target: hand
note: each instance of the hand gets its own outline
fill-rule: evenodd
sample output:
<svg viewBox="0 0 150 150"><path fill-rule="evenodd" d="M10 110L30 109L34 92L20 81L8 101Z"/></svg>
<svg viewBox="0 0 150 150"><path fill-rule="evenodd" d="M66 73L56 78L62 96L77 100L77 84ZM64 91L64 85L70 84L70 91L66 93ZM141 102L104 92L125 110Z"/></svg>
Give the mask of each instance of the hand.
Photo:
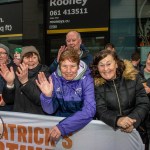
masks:
<svg viewBox="0 0 150 150"><path fill-rule="evenodd" d="M28 80L28 65L25 65L23 62L22 65L21 63L17 69L16 74L18 77L18 79L21 83L22 84L26 83Z"/></svg>
<svg viewBox="0 0 150 150"><path fill-rule="evenodd" d="M5 103L2 97L2 95L0 95L0 106L5 106Z"/></svg>
<svg viewBox="0 0 150 150"><path fill-rule="evenodd" d="M130 127L125 129L121 129L122 132L131 133L133 131L134 127L133 125L131 126Z"/></svg>
<svg viewBox="0 0 150 150"><path fill-rule="evenodd" d="M64 45L65 46L61 46L58 52L57 58L57 62L59 62L59 59L62 52L66 50L67 47Z"/></svg>
<svg viewBox="0 0 150 150"><path fill-rule="evenodd" d="M59 139L61 135L61 133L57 126L56 126L52 128L49 133L49 137L50 141L55 141Z"/></svg>
<svg viewBox="0 0 150 150"><path fill-rule="evenodd" d="M150 88L148 86L144 86L145 90L147 94L150 93Z"/></svg>
<svg viewBox="0 0 150 150"><path fill-rule="evenodd" d="M0 73L1 75L7 83L7 85L11 85L10 86L14 84L14 82L15 76L14 71L12 67L10 67L10 69L5 65L7 64L1 64L1 68Z"/></svg>
<svg viewBox="0 0 150 150"><path fill-rule="evenodd" d="M38 87L39 87L43 94L47 96L47 97L51 97L52 96L53 86L52 80L50 76L49 78L49 82L45 76L46 75L42 72L39 72L38 76L38 80L36 80L36 83Z"/></svg>
<svg viewBox="0 0 150 150"><path fill-rule="evenodd" d="M120 117L117 121L117 126L122 128L125 129L131 127L129 126L133 126L133 124L137 121L134 119L132 119L126 116L127 117Z"/></svg>

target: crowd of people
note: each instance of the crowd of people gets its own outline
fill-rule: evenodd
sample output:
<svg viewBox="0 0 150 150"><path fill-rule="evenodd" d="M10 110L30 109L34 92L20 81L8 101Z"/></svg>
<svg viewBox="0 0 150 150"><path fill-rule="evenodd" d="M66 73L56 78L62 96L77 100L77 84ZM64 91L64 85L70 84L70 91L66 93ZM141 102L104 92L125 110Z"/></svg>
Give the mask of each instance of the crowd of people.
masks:
<svg viewBox="0 0 150 150"><path fill-rule="evenodd" d="M142 137L141 131L145 131L146 135L150 135L148 126L149 122L149 109L150 87L150 52L148 55L145 66L140 65L140 56L136 53L133 54L131 60L123 60L118 57L115 46L111 43L106 44L103 50L99 51L95 56L92 56L82 43L82 39L80 33L76 31L69 31L66 35L66 46L64 45L59 48L57 57L49 67L41 63L40 55L35 46L26 46L14 49L14 57L12 61L9 56L9 49L5 44L0 44L0 110L20 112L65 117L65 119L60 122L50 130L50 139L57 140L61 137L77 131L84 127L93 119L101 120L115 130L121 130L122 132L131 133L134 128L138 130L146 146L145 149L148 149L148 137L146 143L144 140L145 136Z"/></svg>

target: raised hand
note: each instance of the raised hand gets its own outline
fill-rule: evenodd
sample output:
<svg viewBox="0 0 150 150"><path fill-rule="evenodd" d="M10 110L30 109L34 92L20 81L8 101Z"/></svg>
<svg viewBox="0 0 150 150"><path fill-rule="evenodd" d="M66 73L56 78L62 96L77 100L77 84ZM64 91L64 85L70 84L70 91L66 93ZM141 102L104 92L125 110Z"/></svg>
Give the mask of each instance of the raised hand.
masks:
<svg viewBox="0 0 150 150"><path fill-rule="evenodd" d="M18 79L21 83L22 84L26 83L28 80L28 65L25 65L23 62L22 65L21 63L17 69L16 74L18 77Z"/></svg>
<svg viewBox="0 0 150 150"><path fill-rule="evenodd" d="M11 85L10 86L14 84L15 74L13 68L14 67L10 67L10 69L5 65L7 64L1 64L0 66L1 68L0 73L1 75L7 83L7 85Z"/></svg>
<svg viewBox="0 0 150 150"><path fill-rule="evenodd" d="M38 76L38 80L36 80L36 83L38 87L39 87L43 94L47 96L47 97L51 97L52 96L53 86L52 80L50 76L49 78L49 82L45 76L46 75L42 72L39 72Z"/></svg>
<svg viewBox="0 0 150 150"><path fill-rule="evenodd" d="M59 62L59 59L62 52L66 50L67 47L64 45L65 46L61 46L58 52L57 58L57 62Z"/></svg>

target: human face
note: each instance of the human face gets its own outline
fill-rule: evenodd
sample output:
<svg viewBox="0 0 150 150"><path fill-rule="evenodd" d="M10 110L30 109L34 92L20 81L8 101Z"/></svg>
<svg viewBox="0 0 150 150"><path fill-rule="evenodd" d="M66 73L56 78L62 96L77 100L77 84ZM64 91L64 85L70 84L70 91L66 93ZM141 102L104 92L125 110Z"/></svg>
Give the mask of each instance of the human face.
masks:
<svg viewBox="0 0 150 150"><path fill-rule="evenodd" d="M69 32L66 37L66 43L68 48L73 48L77 50L80 50L81 40L81 39L78 35L78 33L74 32Z"/></svg>
<svg viewBox="0 0 150 150"><path fill-rule="evenodd" d="M20 59L20 53L16 52L14 54L14 58L19 59Z"/></svg>
<svg viewBox="0 0 150 150"><path fill-rule="evenodd" d="M111 55L109 55L103 59L100 61L99 60L98 66L98 70L101 76L106 80L112 80L116 78L116 70L118 66L117 65L117 64Z"/></svg>
<svg viewBox="0 0 150 150"><path fill-rule="evenodd" d="M67 60L62 61L60 64L60 70L63 77L67 80L72 80L76 77L78 70L79 67L78 67L77 63L71 61L67 59Z"/></svg>
<svg viewBox="0 0 150 150"><path fill-rule="evenodd" d="M2 48L0 48L0 64L7 64L8 60L8 55L4 49Z"/></svg>
<svg viewBox="0 0 150 150"><path fill-rule="evenodd" d="M149 54L146 60L146 69L149 73L150 71L150 54Z"/></svg>
<svg viewBox="0 0 150 150"><path fill-rule="evenodd" d="M39 63L38 56L37 55L33 53L34 54L29 57L24 57L23 59L23 63L29 66L27 67L30 69L31 69L35 68Z"/></svg>

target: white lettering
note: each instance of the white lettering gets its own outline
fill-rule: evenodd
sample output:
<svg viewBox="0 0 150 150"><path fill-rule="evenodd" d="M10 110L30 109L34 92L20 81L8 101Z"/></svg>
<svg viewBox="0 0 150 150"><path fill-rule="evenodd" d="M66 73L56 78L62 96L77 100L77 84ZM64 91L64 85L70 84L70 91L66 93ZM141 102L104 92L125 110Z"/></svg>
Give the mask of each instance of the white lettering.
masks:
<svg viewBox="0 0 150 150"><path fill-rule="evenodd" d="M58 6L56 4L56 0L50 0L50 6Z"/></svg>
<svg viewBox="0 0 150 150"><path fill-rule="evenodd" d="M5 25L5 30L8 31L12 31L12 26L10 25Z"/></svg>
<svg viewBox="0 0 150 150"><path fill-rule="evenodd" d="M87 0L83 0L83 2L82 7L83 5L84 7L87 2Z"/></svg>
<svg viewBox="0 0 150 150"><path fill-rule="evenodd" d="M87 0L50 0L50 6L59 6L66 5L64 6L69 5L76 5L76 4L80 5L85 6L87 2Z"/></svg>
<svg viewBox="0 0 150 150"><path fill-rule="evenodd" d="M0 18L0 22L3 23L4 22L3 18Z"/></svg>
<svg viewBox="0 0 150 150"><path fill-rule="evenodd" d="M0 32L4 32L4 27L2 25L0 28Z"/></svg>

